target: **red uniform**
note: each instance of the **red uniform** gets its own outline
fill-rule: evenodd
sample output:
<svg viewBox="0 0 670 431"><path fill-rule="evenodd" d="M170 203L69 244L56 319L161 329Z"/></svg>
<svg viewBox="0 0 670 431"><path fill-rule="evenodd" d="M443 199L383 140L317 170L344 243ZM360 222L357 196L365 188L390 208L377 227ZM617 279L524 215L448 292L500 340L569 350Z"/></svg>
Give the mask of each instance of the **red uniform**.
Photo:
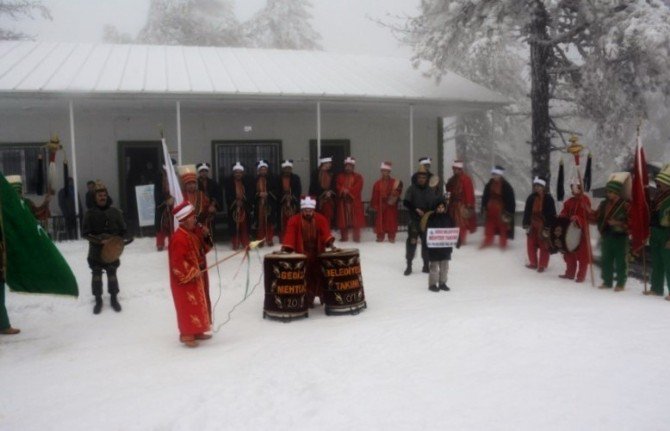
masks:
<svg viewBox="0 0 670 431"><path fill-rule="evenodd" d="M376 212L375 223L374 229L377 236L377 241L383 241L385 235L388 235L389 241L394 243L398 227L398 201L399 197L402 193L402 182L390 177L386 179L384 178L379 179L374 185L370 204Z"/></svg>
<svg viewBox="0 0 670 431"><path fill-rule="evenodd" d="M184 199L194 206L196 218L198 222L205 226L209 226L213 214L209 212L210 201L206 194L201 191L197 190L193 192L184 191L183 195Z"/></svg>
<svg viewBox="0 0 670 431"><path fill-rule="evenodd" d="M284 235L282 247L286 250L307 255L306 275L307 293L307 303L312 306L316 295L323 304L323 278L318 257L334 240L334 238L331 233L327 219L321 214L314 212L313 217L309 220L305 218L303 214L296 214L288 220L286 231Z"/></svg>
<svg viewBox="0 0 670 431"><path fill-rule="evenodd" d="M338 175L336 182L336 189L338 198L337 205L337 225L341 232L341 237L342 241L348 241L348 229L353 227L353 238L355 242L360 242L360 230L365 224L363 207L361 195L363 186L363 177L359 174L355 172L343 172Z"/></svg>
<svg viewBox="0 0 670 431"><path fill-rule="evenodd" d="M575 279L579 282L584 281L590 260L590 254L585 229L588 229L588 219L591 208L590 198L582 193L565 200L563 208L560 214L561 217L567 217L576 222L582 230L583 234L578 247L574 252L564 253L564 259L567 266L564 278Z"/></svg>
<svg viewBox="0 0 670 431"><path fill-rule="evenodd" d="M452 219L460 230L460 240L461 246L465 244L468 231L474 233L477 227L477 221L476 217L474 187L472 181L465 173L460 173L452 176L448 181L446 185L446 190L449 195L449 202L447 210Z"/></svg>
<svg viewBox="0 0 670 431"><path fill-rule="evenodd" d="M193 336L201 334L210 330L211 322L205 294L205 275L200 273L202 268L201 257L202 241L196 232L190 232L181 226L173 235L169 243L170 273L170 283L177 316L179 332L183 336Z"/></svg>

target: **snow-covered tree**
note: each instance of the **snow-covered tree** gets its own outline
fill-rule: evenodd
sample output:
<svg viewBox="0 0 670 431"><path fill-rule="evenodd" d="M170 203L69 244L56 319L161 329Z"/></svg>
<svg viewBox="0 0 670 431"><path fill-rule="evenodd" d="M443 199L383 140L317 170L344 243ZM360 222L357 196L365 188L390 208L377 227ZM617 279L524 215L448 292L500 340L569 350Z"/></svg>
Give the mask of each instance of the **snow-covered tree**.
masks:
<svg viewBox="0 0 670 431"><path fill-rule="evenodd" d="M239 23L234 14L233 7L230 0L151 0L147 21L137 37L137 42L152 44L185 45L216 46L241 46L245 44Z"/></svg>
<svg viewBox="0 0 670 431"><path fill-rule="evenodd" d="M107 24L103 28L103 41L107 43L122 44L129 44L133 43L134 39L131 35L126 33L121 33L115 26Z"/></svg>
<svg viewBox="0 0 670 431"><path fill-rule="evenodd" d="M565 130L564 117L576 110L582 117L596 122L603 148L616 154L630 140L620 125L648 114L648 97L651 91L670 96L670 8L658 0L594 0L587 2L575 0L422 0L420 15L408 20L403 30L407 41L413 44L416 61L427 60L433 65L432 73L438 77L448 69L458 70L471 79L506 93L505 88L493 82L492 70L478 61L471 61L482 47L496 47L500 55L523 55L531 66L524 76L530 80L532 123L531 144L532 174L550 177L549 152L558 145L551 143L553 131L560 137Z"/></svg>
<svg viewBox="0 0 670 431"><path fill-rule="evenodd" d="M13 20L18 20L22 18L34 18L35 14L39 14L42 18L52 20L50 10L45 6L41 0L0 0L0 17L7 17ZM0 40L32 39L32 37L24 33L8 29L0 28Z"/></svg>
<svg viewBox="0 0 670 431"><path fill-rule="evenodd" d="M311 4L308 0L267 0L266 5L250 19L246 26L246 34L254 47L285 49L314 50L322 49L319 43L321 36L315 31L310 22L312 17L309 11Z"/></svg>

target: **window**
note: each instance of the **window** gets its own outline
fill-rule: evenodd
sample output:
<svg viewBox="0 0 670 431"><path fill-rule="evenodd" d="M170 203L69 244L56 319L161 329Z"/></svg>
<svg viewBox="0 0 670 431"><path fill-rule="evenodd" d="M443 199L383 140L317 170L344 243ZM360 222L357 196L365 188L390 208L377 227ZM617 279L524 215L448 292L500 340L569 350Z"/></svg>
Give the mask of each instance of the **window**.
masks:
<svg viewBox="0 0 670 431"><path fill-rule="evenodd" d="M47 170L47 151L43 144L2 144L0 147L0 171L4 176L13 175L20 175L23 180L23 185L24 193L29 194L37 194L38 170L38 156L43 155L42 172L43 184L40 193L46 192Z"/></svg>
<svg viewBox="0 0 670 431"><path fill-rule="evenodd" d="M272 173L277 174L280 172L281 157L281 141L213 141L213 145L215 157L215 171L217 180L222 181L224 177L231 175L231 167L236 161L240 161L248 174L255 175L255 167L258 160L263 159L268 161Z"/></svg>

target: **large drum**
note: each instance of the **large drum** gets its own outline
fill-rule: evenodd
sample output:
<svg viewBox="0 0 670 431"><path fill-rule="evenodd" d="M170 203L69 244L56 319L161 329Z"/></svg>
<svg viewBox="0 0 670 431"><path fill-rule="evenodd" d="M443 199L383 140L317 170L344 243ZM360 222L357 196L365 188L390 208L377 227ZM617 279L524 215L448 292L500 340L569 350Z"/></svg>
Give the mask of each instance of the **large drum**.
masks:
<svg viewBox="0 0 670 431"><path fill-rule="evenodd" d="M306 262L307 258L304 254L274 252L276 253L265 254L264 261L265 294L263 318L269 317L287 321L300 317L308 317L308 308L305 297L307 291L305 279Z"/></svg>
<svg viewBox="0 0 670 431"><path fill-rule="evenodd" d="M557 217L555 223L550 229L551 248L562 253L574 252L578 248L581 241L582 233L581 227L574 221L566 217Z"/></svg>
<svg viewBox="0 0 670 431"><path fill-rule="evenodd" d="M325 299L325 311L327 315L336 314L356 314L362 309L367 307L364 294L362 276L359 253L358 249L343 249L338 251L325 252L319 255L321 266L325 281L324 293Z"/></svg>

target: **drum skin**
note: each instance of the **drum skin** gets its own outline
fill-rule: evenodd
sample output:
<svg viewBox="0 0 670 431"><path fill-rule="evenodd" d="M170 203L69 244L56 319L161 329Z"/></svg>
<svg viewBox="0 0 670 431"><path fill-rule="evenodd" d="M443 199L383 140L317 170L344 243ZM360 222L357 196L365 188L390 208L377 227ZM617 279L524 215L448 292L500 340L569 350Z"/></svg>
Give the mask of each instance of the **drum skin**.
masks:
<svg viewBox="0 0 670 431"><path fill-rule="evenodd" d="M581 239L582 231L579 225L574 221L567 217L557 217L554 224L550 230L550 239L552 249L559 251L562 253L570 253L575 251L579 246Z"/></svg>
<svg viewBox="0 0 670 431"><path fill-rule="evenodd" d="M109 240L104 244L102 248L100 257L103 262L109 264L117 261L120 257L124 249L125 244L123 238L119 236L111 236L105 239Z"/></svg>
<svg viewBox="0 0 670 431"><path fill-rule="evenodd" d="M358 249L344 249L336 251L326 252L319 255L322 270L325 280L325 311L327 315L336 314L356 314L362 309L367 307L365 299L359 253Z"/></svg>
<svg viewBox="0 0 670 431"><path fill-rule="evenodd" d="M277 252L265 255L263 264L264 268L265 294L263 317L269 317L286 321L299 317L308 317L308 307L305 297L307 291L305 277L307 255L294 253L281 253Z"/></svg>

